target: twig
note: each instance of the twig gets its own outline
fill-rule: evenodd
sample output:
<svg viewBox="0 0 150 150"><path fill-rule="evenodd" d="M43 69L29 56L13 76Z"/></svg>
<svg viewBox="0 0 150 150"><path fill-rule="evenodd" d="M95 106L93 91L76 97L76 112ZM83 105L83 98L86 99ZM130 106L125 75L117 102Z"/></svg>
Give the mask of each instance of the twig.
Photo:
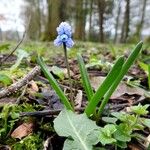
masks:
<svg viewBox="0 0 150 150"><path fill-rule="evenodd" d="M29 116L44 116L49 115L53 116L54 115L58 115L62 109L58 109L54 110L45 110L41 111L29 112L24 112L20 113L20 117ZM83 112L85 108L81 107L83 108L74 109L77 111Z"/></svg>
<svg viewBox="0 0 150 150"><path fill-rule="evenodd" d="M20 113L20 117L29 116L36 116L34 117L42 116L51 115L49 116L57 115L61 112L59 111L62 111L62 109L58 109L54 110L45 110L41 111L29 112L24 112ZM108 108L111 110L119 108L121 109L122 108L129 106L129 104L125 103L127 104L123 104L111 106L106 106L104 111L107 110L108 110ZM83 112L85 109L85 107L79 107L81 108L76 108L75 111ZM136 105L136 104L141 102L145 100L143 99L141 99L132 104L135 105Z"/></svg>
<svg viewBox="0 0 150 150"><path fill-rule="evenodd" d="M23 91L19 97L17 98L16 103L17 104L19 104L21 99L25 94L27 89L28 84L26 84L23 90Z"/></svg>
<svg viewBox="0 0 150 150"><path fill-rule="evenodd" d="M13 93L19 91L17 90L21 90L19 89L24 86L30 81L35 77L33 76L35 76L40 73L40 68L41 67L37 66L33 68L25 77L21 79L17 82L13 84L8 87L3 89L3 90L0 91L0 98L4 97L8 95L13 94Z"/></svg>

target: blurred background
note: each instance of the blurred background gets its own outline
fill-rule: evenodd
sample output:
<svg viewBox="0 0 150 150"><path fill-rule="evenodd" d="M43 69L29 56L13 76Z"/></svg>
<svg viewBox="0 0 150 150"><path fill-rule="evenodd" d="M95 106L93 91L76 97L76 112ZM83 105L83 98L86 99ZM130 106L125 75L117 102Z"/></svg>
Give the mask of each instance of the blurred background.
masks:
<svg viewBox="0 0 150 150"><path fill-rule="evenodd" d="M73 29L73 38L77 40L87 41L91 41L105 43L109 42L120 43L133 43L138 41L142 39L147 42L150 42L150 0L0 0L0 41L11 40L20 40L24 31L27 28L26 38L29 40L38 41L49 41L53 40L56 36L56 28L61 21L66 21L70 23Z"/></svg>

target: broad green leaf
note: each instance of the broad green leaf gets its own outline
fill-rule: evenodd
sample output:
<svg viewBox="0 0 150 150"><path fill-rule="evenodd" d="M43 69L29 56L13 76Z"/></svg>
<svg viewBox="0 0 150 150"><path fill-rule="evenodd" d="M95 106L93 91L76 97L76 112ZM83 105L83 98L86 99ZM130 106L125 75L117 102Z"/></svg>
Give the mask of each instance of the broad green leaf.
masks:
<svg viewBox="0 0 150 150"><path fill-rule="evenodd" d="M63 150L72 150L73 148L79 150L92 150L93 146L94 145L98 143L99 129L99 128L94 121L90 120L86 115L87 114L76 114L71 111L63 109L61 112L58 116L54 121L54 128L58 135L60 136L69 137L65 143L64 147L65 149Z"/></svg>
<svg viewBox="0 0 150 150"><path fill-rule="evenodd" d="M103 126L105 127L100 129L100 133L99 137L100 141L103 145L114 143L117 141L113 138L113 134L116 130L116 129L115 125L111 124L107 124L109 125Z"/></svg>
<svg viewBox="0 0 150 150"><path fill-rule="evenodd" d="M4 74L0 74L0 83L4 84L4 86L6 86L12 84L12 82L13 82L11 78Z"/></svg>
<svg viewBox="0 0 150 150"><path fill-rule="evenodd" d="M102 117L102 120L106 122L107 123L111 123L115 124L118 119L114 117Z"/></svg>
<svg viewBox="0 0 150 150"><path fill-rule="evenodd" d="M147 104L143 106L140 104L136 105L138 106L132 106L130 107L132 112L133 112L139 115L145 115L149 112L148 111L147 109L150 105Z"/></svg>
<svg viewBox="0 0 150 150"><path fill-rule="evenodd" d="M149 129L150 127L150 119L145 118L141 118L141 120L142 124L148 127Z"/></svg>
<svg viewBox="0 0 150 150"><path fill-rule="evenodd" d="M109 137L107 136L102 132L100 132L99 139L102 144L102 145L111 144L115 143L116 141L113 137Z"/></svg>
<svg viewBox="0 0 150 150"><path fill-rule="evenodd" d="M126 142L121 141L117 141L117 144L115 144L119 147L124 149L128 147L127 146Z"/></svg>
<svg viewBox="0 0 150 150"><path fill-rule="evenodd" d="M119 141L125 142L129 142L131 140L131 136L132 130L130 129L129 128L127 124L123 123L122 123L117 126L116 127L117 129L115 133L114 134L115 139Z"/></svg>
<svg viewBox="0 0 150 150"><path fill-rule="evenodd" d="M105 125L104 128L99 129L108 137L111 137L112 135L116 130L116 129L115 125L111 124L107 124L109 125Z"/></svg>
<svg viewBox="0 0 150 150"><path fill-rule="evenodd" d="M24 59L22 58L27 58L29 55L26 51L22 49L18 49L17 52L16 56L17 54L17 60L14 65L9 69L12 71L13 71L20 65L22 60Z"/></svg>
<svg viewBox="0 0 150 150"><path fill-rule="evenodd" d="M111 115L124 122L127 120L127 113L123 112L112 112Z"/></svg>

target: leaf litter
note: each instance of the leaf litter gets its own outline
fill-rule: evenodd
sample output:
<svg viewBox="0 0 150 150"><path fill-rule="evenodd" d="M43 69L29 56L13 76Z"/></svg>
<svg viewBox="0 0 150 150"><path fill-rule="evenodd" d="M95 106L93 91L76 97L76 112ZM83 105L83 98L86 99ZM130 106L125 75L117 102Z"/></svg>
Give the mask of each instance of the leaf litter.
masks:
<svg viewBox="0 0 150 150"><path fill-rule="evenodd" d="M58 97L49 85L46 78L42 74L35 77L28 84L27 89L21 100L19 104L21 108L20 113L23 109L24 112L30 112L47 110L51 109L52 110L58 110L63 109L63 105L60 102ZM60 145L64 142L65 138L54 136L56 134L52 128L53 124L52 121L57 114L51 115L48 114L39 118L40 117L33 118L38 122L28 123L23 123L24 120L29 120L30 116L28 116L19 119L12 127L10 136L5 141L13 140L9 143L2 143L2 145L6 145L10 146L16 143L12 138L17 138L21 140L25 137L27 137L33 134L40 134L38 140L43 140L44 143L48 137L52 140L48 140L48 145L54 149L57 147L58 150L62 148L61 146L58 149L59 141ZM124 109L121 106L119 110L125 109L127 106L131 106L137 101L138 101L144 104L149 103L149 98L144 93L148 91L146 86L143 88L136 86L132 87L128 85L126 81L122 81L118 88L111 97L110 105L115 106L119 104L127 104ZM77 108L81 108L86 105L87 97L86 97L82 86L80 82L80 77L76 59L73 58L75 54L70 53L71 58L70 60L71 76L73 80L74 96ZM68 82L68 78L66 74L66 69L64 63L64 58L59 55L55 57L51 56L52 61L48 61L49 67L50 65L50 70L58 80L60 84L62 89L66 92L66 95L69 94ZM96 90L99 85L104 79L106 74L109 69L109 65L107 66L105 62L103 67L102 63L99 60L103 52L96 51L97 59L96 65L91 64L92 68L87 68L90 73L90 80L92 84L93 89ZM7 96L1 99L0 100L2 104L11 102L13 104L15 103L15 99L22 93L22 88L15 93L12 93L11 96ZM24 69L25 72L21 75L22 77L27 74L26 67L33 68L33 64L31 60L27 60L28 64L24 61L21 60L17 66L18 69ZM130 75L136 77L140 82L142 78L138 78L139 76L145 77L145 75L138 66L137 68L130 69ZM4 66L10 68L6 65L12 66L16 60L16 56L12 55L8 60ZM87 57L85 52L85 60L90 66L90 59L89 54L93 52L88 47ZM104 53L105 56L108 56L109 60L104 60L110 64L113 62L113 57L110 57L112 53ZM18 76L14 76L13 81L15 82L21 78ZM64 146L68 146L69 143L73 145L72 141L66 141ZM147 139L145 144L148 145L149 140L149 136L147 134ZM139 146L134 146L134 144L130 144L129 147L135 148ZM47 122L51 123L46 127L48 128L43 127ZM4 80L3 86L8 86ZM31 105L31 107L27 106L25 107L26 103ZM33 126L36 126L36 130L33 130ZM101 65L101 67L97 67L97 65ZM49 131L48 132L47 128L52 130ZM18 123L21 121L22 123ZM5 57L5 55L2 56ZM34 109L31 108L34 107Z"/></svg>

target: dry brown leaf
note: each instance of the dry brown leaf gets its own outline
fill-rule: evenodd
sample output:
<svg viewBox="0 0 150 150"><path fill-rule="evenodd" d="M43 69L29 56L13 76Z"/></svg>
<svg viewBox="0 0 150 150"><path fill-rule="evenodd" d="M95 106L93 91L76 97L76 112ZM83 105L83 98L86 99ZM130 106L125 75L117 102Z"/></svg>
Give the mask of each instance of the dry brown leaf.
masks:
<svg viewBox="0 0 150 150"><path fill-rule="evenodd" d="M141 147L136 144L137 145L133 144L130 144L128 145L131 150L141 150Z"/></svg>
<svg viewBox="0 0 150 150"><path fill-rule="evenodd" d="M33 123L29 122L31 123L24 123L19 126L12 132L11 136L12 138L16 138L20 139L30 134L31 132L32 134L33 128Z"/></svg>
<svg viewBox="0 0 150 150"><path fill-rule="evenodd" d="M82 103L82 98L83 94L81 90L78 90L78 92L75 99L75 106L76 108L80 108Z"/></svg>
<svg viewBox="0 0 150 150"><path fill-rule="evenodd" d="M148 147L150 143L150 135L147 137L146 138L145 143L146 147Z"/></svg>
<svg viewBox="0 0 150 150"><path fill-rule="evenodd" d="M32 91L37 92L39 91L39 89L35 81L33 81L33 80L29 82L30 87Z"/></svg>
<svg viewBox="0 0 150 150"><path fill-rule="evenodd" d="M63 71L65 78L68 78L68 75L67 68L61 68ZM71 77L74 76L73 70L72 72L70 69L70 75Z"/></svg>
<svg viewBox="0 0 150 150"><path fill-rule="evenodd" d="M123 82L121 82L118 87L113 94L112 93L111 99L116 99L121 96L125 94L126 93L130 95L137 94L137 95L141 95L143 96L145 92L144 90L138 87L131 87L126 84ZM99 76L95 77L92 77L91 80L91 84L94 89L97 90L99 86L100 86L105 79L105 77Z"/></svg>

